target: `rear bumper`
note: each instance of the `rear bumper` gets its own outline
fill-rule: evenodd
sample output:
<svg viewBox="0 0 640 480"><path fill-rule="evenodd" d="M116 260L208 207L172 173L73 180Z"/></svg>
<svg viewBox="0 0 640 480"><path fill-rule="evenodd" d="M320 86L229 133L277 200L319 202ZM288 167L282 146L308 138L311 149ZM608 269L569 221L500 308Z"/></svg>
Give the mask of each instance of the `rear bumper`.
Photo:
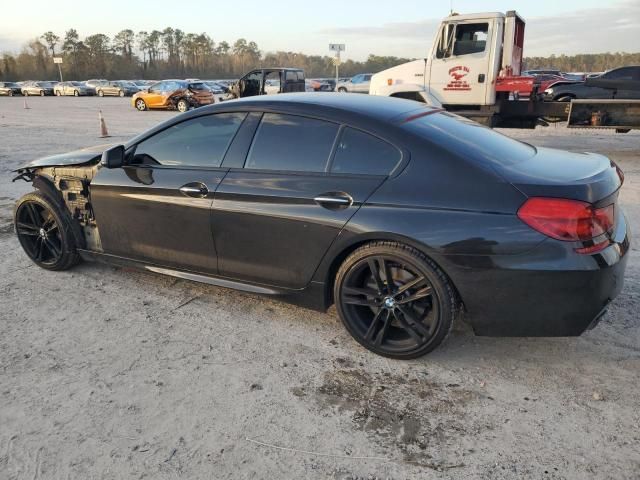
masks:
<svg viewBox="0 0 640 480"><path fill-rule="evenodd" d="M459 263L450 270L452 279L459 291L469 315L468 319L477 335L494 336L576 336L595 326L602 316L608 305L622 290L630 240L626 219L621 215L621 221L614 236L614 243L598 254L592 255L579 255L572 250L574 246L550 240L542 243L535 251L522 255L484 258L486 268L464 268Z"/></svg>

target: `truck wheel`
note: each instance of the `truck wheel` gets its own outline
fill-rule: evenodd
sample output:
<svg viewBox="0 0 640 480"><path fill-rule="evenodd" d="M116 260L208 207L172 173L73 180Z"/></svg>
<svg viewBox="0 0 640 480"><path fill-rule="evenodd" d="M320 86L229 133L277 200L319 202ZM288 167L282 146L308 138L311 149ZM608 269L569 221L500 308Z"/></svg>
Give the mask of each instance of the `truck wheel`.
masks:
<svg viewBox="0 0 640 480"><path fill-rule="evenodd" d="M18 201L14 213L14 224L19 241L25 252L33 262L44 269L53 270L65 270L72 267L80 261L73 232L72 220L68 212L60 207L40 190L25 195Z"/></svg>
<svg viewBox="0 0 640 480"><path fill-rule="evenodd" d="M182 112L186 112L189 108L189 105L186 99L180 99L177 103L176 108L177 106L178 111Z"/></svg>

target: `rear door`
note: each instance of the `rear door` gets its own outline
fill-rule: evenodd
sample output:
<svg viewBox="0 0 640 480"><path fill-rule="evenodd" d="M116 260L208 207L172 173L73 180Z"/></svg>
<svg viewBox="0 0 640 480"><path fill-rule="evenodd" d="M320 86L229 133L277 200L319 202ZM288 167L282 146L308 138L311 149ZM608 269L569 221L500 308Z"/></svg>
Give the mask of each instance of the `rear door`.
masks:
<svg viewBox="0 0 640 480"><path fill-rule="evenodd" d="M244 168L232 168L219 187L213 203L212 222L219 263L219 273L230 278L299 290L306 286L327 250L345 224L371 194L386 178L386 174L370 174L366 167L355 173L347 160L358 158L353 149L359 141L344 126L314 118L284 114L266 113L262 118L247 154ZM395 165L400 159L399 150L365 133L372 144L359 159L364 164L381 153Z"/></svg>
<svg viewBox="0 0 640 480"><path fill-rule="evenodd" d="M246 115L245 113L221 113L191 118L161 131L132 147L127 154L128 164L121 168L101 169L91 184L91 197L103 248L105 253L165 266L212 274L217 273L217 263L210 221L210 210L214 193L227 170L220 167L227 150Z"/></svg>

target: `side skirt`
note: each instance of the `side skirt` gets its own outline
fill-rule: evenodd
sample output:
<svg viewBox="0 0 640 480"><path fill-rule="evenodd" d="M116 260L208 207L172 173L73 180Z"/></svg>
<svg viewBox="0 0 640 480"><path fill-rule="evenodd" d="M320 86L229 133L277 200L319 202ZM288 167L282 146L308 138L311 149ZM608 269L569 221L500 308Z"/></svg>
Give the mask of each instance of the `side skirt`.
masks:
<svg viewBox="0 0 640 480"><path fill-rule="evenodd" d="M78 249L81 258L86 261L104 263L124 267L131 267L171 276L183 279L260 295L273 296L282 301L318 311L325 311L329 307L324 304L324 283L312 282L302 290L290 290L273 287L242 282L221 277L217 277L198 273L167 268L119 256L86 250Z"/></svg>

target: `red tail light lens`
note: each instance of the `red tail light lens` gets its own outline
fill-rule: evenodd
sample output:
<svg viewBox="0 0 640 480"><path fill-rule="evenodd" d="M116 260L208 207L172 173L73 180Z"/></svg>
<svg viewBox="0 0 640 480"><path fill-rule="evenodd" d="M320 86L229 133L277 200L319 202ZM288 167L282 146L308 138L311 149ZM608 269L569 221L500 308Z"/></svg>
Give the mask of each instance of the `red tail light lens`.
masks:
<svg viewBox="0 0 640 480"><path fill-rule="evenodd" d="M589 241L613 229L615 215L614 204L599 208L595 208L589 203L574 200L553 198L538 198L534 197L527 200L516 213L521 220L534 229L546 235L559 240L568 241Z"/></svg>

